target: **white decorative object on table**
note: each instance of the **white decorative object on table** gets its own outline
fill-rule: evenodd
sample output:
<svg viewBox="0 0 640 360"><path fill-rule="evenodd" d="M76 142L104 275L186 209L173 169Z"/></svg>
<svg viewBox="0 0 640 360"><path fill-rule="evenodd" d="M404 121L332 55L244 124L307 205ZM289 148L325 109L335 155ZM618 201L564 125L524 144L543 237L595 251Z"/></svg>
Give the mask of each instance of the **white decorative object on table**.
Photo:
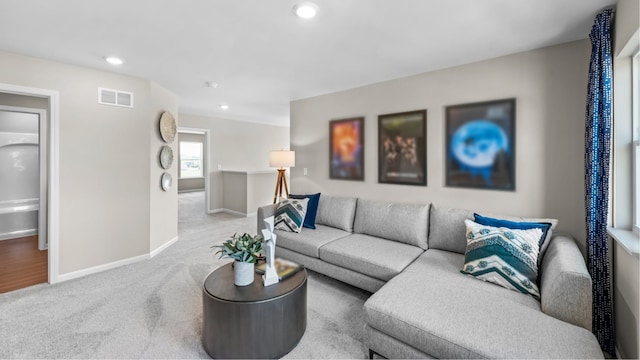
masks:
<svg viewBox="0 0 640 360"><path fill-rule="evenodd" d="M265 273L262 277L264 286L268 286L279 282L278 274L275 268L275 252L276 240L277 236L273 233L274 225L274 217L272 216L264 220L266 228L262 230L263 237L265 244L264 244L266 260L266 264Z"/></svg>

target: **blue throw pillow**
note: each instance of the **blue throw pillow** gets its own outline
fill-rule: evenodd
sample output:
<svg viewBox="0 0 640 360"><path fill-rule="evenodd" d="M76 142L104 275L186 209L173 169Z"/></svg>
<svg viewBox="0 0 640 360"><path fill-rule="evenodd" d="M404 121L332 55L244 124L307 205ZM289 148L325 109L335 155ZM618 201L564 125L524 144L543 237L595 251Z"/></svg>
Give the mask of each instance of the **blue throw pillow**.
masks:
<svg viewBox="0 0 640 360"><path fill-rule="evenodd" d="M316 194L300 195L296 195L290 194L289 198L297 199L301 199L308 198L309 200L307 207L307 212L304 220L303 227L312 229L316 229L315 224L316 217L318 208L319 200L321 193Z"/></svg>
<svg viewBox="0 0 640 360"><path fill-rule="evenodd" d="M547 235L552 225L551 223L541 222L517 222L508 220L498 219L482 216L476 213L474 213L475 222L482 225L496 227L503 227L511 229L526 230L530 229L539 228L542 230L542 235L539 243L540 249L545 241L546 241Z"/></svg>

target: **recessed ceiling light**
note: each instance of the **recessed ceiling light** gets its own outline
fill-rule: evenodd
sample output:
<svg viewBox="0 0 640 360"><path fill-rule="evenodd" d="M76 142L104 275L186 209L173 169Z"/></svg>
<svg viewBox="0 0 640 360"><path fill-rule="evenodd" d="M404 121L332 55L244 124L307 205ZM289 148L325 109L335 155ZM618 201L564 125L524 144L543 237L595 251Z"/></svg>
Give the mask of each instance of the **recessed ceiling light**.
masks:
<svg viewBox="0 0 640 360"><path fill-rule="evenodd" d="M318 8L316 4L309 2L301 2L303 3L296 4L293 8L293 12L299 17L305 19L310 19L316 16Z"/></svg>
<svg viewBox="0 0 640 360"><path fill-rule="evenodd" d="M225 104L221 104L223 105L220 105L220 107L222 110L226 110L229 109L229 106Z"/></svg>
<svg viewBox="0 0 640 360"><path fill-rule="evenodd" d="M124 63L125 62L121 59L117 57L113 57L112 56L108 57L105 57L105 61L113 65L120 65Z"/></svg>

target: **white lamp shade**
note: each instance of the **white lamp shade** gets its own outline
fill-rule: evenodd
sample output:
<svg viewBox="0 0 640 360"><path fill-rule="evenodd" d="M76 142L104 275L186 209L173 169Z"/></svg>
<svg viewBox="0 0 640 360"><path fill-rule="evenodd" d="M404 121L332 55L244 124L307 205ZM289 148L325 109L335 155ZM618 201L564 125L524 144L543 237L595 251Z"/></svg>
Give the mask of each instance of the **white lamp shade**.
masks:
<svg viewBox="0 0 640 360"><path fill-rule="evenodd" d="M281 168L286 167L295 167L295 151L281 150L276 151L270 151L269 163L271 167L277 167Z"/></svg>

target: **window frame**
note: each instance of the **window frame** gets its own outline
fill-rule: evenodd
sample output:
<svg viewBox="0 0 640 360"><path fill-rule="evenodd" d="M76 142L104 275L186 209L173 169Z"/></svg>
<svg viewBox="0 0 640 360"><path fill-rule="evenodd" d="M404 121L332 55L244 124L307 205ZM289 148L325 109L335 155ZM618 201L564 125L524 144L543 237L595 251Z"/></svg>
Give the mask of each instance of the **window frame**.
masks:
<svg viewBox="0 0 640 360"><path fill-rule="evenodd" d="M633 131L632 136L632 177L633 196L632 206L633 231L640 236L640 122L639 118L640 116L640 50L637 50L631 57L632 62L631 81L632 87L631 91L632 95L632 127Z"/></svg>
<svg viewBox="0 0 640 360"><path fill-rule="evenodd" d="M179 179L200 179L204 178L204 142L184 140L179 142L179 169L178 167L179 175ZM183 144L191 144L198 145L200 150L200 154L199 159L183 159ZM195 176L188 176L183 175L183 161L199 161L199 170L200 174Z"/></svg>

